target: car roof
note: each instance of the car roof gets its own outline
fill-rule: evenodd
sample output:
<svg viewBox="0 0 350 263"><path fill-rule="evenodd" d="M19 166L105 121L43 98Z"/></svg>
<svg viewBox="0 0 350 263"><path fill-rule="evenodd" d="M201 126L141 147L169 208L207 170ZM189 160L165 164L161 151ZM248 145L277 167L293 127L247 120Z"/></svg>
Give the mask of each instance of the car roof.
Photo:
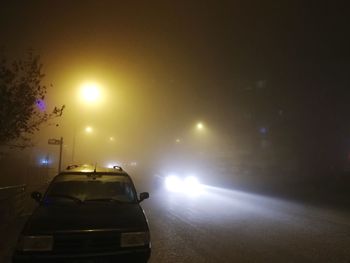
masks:
<svg viewBox="0 0 350 263"><path fill-rule="evenodd" d="M85 174L108 175L109 175L130 176L119 166L114 166L113 168L109 168L101 167L85 164L83 165L71 165L67 166L67 168L59 173L58 176L60 175L75 174Z"/></svg>

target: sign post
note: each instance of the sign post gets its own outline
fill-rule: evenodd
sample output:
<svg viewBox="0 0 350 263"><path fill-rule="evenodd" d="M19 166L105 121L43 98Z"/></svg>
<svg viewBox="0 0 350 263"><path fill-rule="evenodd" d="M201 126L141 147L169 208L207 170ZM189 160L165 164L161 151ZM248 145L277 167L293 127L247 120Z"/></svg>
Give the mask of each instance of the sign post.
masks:
<svg viewBox="0 0 350 263"><path fill-rule="evenodd" d="M48 144L55 145L59 145L60 147L59 151L59 155L58 172L62 171L61 170L62 156L63 141L63 137L59 137L61 138L59 139L52 138L48 140Z"/></svg>

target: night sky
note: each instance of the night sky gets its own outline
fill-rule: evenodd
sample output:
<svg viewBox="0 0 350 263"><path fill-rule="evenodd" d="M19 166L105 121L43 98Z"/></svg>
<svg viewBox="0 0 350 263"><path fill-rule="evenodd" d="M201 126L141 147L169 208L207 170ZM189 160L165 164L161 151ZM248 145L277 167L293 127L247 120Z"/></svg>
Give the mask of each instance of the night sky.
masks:
<svg viewBox="0 0 350 263"><path fill-rule="evenodd" d="M350 137L348 119L349 114L348 99L350 45L349 20L345 2L326 1L158 1L42 1L10 1L1 3L0 16L0 30L2 51L6 56L21 57L30 47L42 57L48 82L54 84L47 97L52 104L70 104L71 96L65 94L87 76L103 80L114 90L118 106L108 111L115 116L119 126L129 127L120 135L124 138L131 133L135 140L148 146L145 141L153 143L159 139L174 138L194 122L200 120L205 121L223 136L234 137L265 126L272 135L278 129L282 141L290 140L302 144L310 142L309 149L321 148L338 153L346 151L344 146ZM110 129L124 130L112 124ZM307 156L311 151L302 149ZM245 119L254 118L249 124Z"/></svg>

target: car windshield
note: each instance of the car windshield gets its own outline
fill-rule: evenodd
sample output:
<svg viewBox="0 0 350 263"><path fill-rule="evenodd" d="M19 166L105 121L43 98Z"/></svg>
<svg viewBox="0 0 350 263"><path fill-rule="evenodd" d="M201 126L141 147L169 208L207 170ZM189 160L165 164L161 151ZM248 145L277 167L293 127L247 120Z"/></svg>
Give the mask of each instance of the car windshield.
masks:
<svg viewBox="0 0 350 263"><path fill-rule="evenodd" d="M136 195L131 181L129 178L122 176L113 176L105 175L94 177L83 175L64 175L56 178L52 183L49 188L45 198L46 200L58 202L79 202L77 203L86 202L107 202L128 203L136 202Z"/></svg>

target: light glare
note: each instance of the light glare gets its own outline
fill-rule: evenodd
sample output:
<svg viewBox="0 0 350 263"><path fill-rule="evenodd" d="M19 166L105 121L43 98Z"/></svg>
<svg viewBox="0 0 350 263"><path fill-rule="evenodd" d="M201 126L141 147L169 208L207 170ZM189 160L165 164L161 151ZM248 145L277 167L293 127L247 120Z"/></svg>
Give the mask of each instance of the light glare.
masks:
<svg viewBox="0 0 350 263"><path fill-rule="evenodd" d="M197 128L198 130L202 130L204 127L203 123L199 122L198 124L197 122Z"/></svg>
<svg viewBox="0 0 350 263"><path fill-rule="evenodd" d="M85 128L85 131L88 133L92 133L93 131L92 127L89 126Z"/></svg>
<svg viewBox="0 0 350 263"><path fill-rule="evenodd" d="M82 99L87 102L95 102L99 100L100 96L100 89L97 83L86 83L82 85L81 91Z"/></svg>
<svg viewBox="0 0 350 263"><path fill-rule="evenodd" d="M168 191L172 192L183 193L190 196L196 196L200 194L201 193L203 188L198 179L194 176L187 176L184 180L179 177L175 175L171 175L165 178L165 186Z"/></svg>
<svg viewBox="0 0 350 263"><path fill-rule="evenodd" d="M122 165L120 163L114 162L109 162L111 163L107 163L106 167L108 168L112 168L111 169L115 167L116 166L120 167Z"/></svg>
<svg viewBox="0 0 350 263"><path fill-rule="evenodd" d="M180 178L174 175L172 175L167 177L166 176L165 182L165 186L168 191L173 192L180 192L182 187L182 183Z"/></svg>
<svg viewBox="0 0 350 263"><path fill-rule="evenodd" d="M185 178L184 183L184 189L186 193L187 194L192 196L199 195L202 191L202 187L198 179L199 178L197 178L193 176L189 176Z"/></svg>

